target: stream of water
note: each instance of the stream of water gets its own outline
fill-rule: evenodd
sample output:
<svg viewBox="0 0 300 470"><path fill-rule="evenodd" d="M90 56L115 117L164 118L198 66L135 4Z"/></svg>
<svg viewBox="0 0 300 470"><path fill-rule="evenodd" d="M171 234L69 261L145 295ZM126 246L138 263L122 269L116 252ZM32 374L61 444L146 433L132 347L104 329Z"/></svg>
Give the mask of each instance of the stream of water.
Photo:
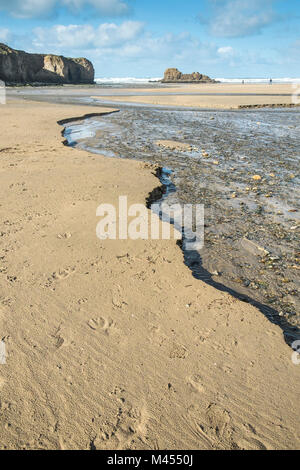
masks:
<svg viewBox="0 0 300 470"><path fill-rule="evenodd" d="M300 323L299 275L300 247L299 243L300 221L299 187L300 127L300 110L281 110L205 111L160 109L144 106L121 106L120 112L99 118L95 117L67 125L65 134L70 144L108 157L129 158L153 163L170 170L176 191L169 194L170 202L205 204L205 246L199 253L185 254L186 263L192 268L193 274L217 287L239 295L259 305L267 315L285 319L295 332ZM155 141L164 139L182 142L191 145L187 151L173 150L159 147ZM257 174L261 179L253 179Z"/></svg>

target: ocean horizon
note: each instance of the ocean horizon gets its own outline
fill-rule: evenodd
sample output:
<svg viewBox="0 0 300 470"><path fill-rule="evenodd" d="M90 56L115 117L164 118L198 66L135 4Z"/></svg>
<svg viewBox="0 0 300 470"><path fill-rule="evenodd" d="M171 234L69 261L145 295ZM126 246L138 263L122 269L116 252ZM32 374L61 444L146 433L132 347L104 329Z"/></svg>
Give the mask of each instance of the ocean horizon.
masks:
<svg viewBox="0 0 300 470"><path fill-rule="evenodd" d="M292 78L288 77L282 78L275 78L271 77L266 78L249 78L245 77L241 78L222 78L216 77L215 80L224 83L231 83L236 84L244 82L250 84L269 83L270 78L272 78L273 83L281 83L285 84L290 83L300 83L300 78ZM100 77L95 79L95 82L99 84L142 84L161 81L163 77L148 77L144 78L132 77Z"/></svg>

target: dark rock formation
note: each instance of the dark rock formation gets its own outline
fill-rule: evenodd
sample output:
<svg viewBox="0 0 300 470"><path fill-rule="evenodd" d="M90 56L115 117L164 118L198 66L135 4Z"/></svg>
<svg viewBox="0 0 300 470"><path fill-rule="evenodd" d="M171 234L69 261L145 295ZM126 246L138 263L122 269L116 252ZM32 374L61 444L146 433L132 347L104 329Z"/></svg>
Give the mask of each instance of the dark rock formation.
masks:
<svg viewBox="0 0 300 470"><path fill-rule="evenodd" d="M162 81L164 83L216 83L216 81L205 75L198 73L200 72L195 72L191 74L183 74L176 68L170 68L165 71L164 78Z"/></svg>
<svg viewBox="0 0 300 470"><path fill-rule="evenodd" d="M6 45L0 43L0 79L8 84L35 84L39 83L44 84L89 84L94 83L94 68L91 62L84 58L78 58L74 59L61 56L37 54L30 54L23 51L14 50Z"/></svg>

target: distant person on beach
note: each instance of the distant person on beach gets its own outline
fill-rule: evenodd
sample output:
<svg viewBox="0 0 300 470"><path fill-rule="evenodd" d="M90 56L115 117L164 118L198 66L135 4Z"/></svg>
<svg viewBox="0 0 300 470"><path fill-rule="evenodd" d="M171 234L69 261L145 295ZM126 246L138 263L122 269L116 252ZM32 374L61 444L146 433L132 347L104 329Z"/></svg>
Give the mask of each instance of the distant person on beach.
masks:
<svg viewBox="0 0 300 470"><path fill-rule="evenodd" d="M271 78L270 80L270 85L274 84L273 83L273 80Z"/></svg>

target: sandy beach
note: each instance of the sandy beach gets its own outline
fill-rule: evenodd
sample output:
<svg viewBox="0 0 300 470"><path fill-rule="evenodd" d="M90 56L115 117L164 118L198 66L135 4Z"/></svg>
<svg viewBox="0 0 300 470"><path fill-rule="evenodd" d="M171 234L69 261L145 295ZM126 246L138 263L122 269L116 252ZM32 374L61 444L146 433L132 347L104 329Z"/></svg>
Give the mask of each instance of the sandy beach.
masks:
<svg viewBox="0 0 300 470"><path fill-rule="evenodd" d="M237 109L241 107L266 106L275 106L273 105L289 106L293 104L293 94L295 90L291 84L276 84L272 85L260 84L198 84L186 85L182 84L180 85L164 86L160 88L146 88L142 90L138 89L122 90L123 93L130 92L131 96L105 96L105 101L118 101L134 103L140 103L164 106L178 106L193 107L215 109ZM103 100L103 98L93 94L93 98ZM149 96L140 96L146 92Z"/></svg>
<svg viewBox="0 0 300 470"><path fill-rule="evenodd" d="M148 196L160 183L155 174L155 168L137 161L104 157L65 146L59 121L112 111L98 107L59 105L11 100L0 111L0 222L0 332L6 348L6 364L0 365L0 449L299 449L299 367L292 363L292 349L285 343L282 331L255 308L194 278L183 262L182 251L173 240L99 240L96 236L96 210L100 203L116 204L120 195L127 195L129 203L144 203ZM193 97L159 97L160 104L191 105ZM284 102L291 97L273 97L246 97L252 102ZM206 107L208 98L197 97L197 102ZM158 98L154 94L147 102L157 103ZM209 97L209 104L215 104L215 97ZM125 99L139 101L138 96ZM222 96L220 107L226 104Z"/></svg>

